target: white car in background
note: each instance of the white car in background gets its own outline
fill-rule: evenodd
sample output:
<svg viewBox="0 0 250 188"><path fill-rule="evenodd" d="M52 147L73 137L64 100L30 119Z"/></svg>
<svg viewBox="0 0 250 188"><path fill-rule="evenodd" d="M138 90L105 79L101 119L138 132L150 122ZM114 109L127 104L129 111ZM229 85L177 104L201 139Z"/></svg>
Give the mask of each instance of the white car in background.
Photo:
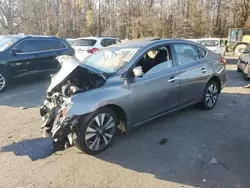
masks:
<svg viewBox="0 0 250 188"><path fill-rule="evenodd" d="M83 38L79 38L73 43L72 47L74 48L75 52L75 57L81 61L88 57L90 55L102 48L115 44L120 43L122 42L119 39L111 37L85 37Z"/></svg>
<svg viewBox="0 0 250 188"><path fill-rule="evenodd" d="M223 58L226 50L226 48L225 43L223 39L217 38L200 38L202 39L197 39L196 42L197 43L203 46L204 46L211 51L218 54L222 54L221 55Z"/></svg>
<svg viewBox="0 0 250 188"><path fill-rule="evenodd" d="M73 43L78 39L72 38L67 38L66 40L72 47Z"/></svg>

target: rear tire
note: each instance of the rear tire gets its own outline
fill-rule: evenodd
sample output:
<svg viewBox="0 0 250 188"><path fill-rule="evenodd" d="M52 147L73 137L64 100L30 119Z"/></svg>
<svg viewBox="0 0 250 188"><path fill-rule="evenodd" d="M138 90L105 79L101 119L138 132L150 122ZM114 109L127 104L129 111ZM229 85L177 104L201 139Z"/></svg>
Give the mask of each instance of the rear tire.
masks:
<svg viewBox="0 0 250 188"><path fill-rule="evenodd" d="M241 59L239 57L237 64L237 72L242 72L242 71L239 67L240 62L241 64Z"/></svg>
<svg viewBox="0 0 250 188"><path fill-rule="evenodd" d="M80 128L76 141L76 146L85 153L93 155L97 154L102 152L108 148L112 142L115 136L117 130L118 124L118 119L116 115L113 111L108 108L100 108L94 112L84 117L80 122Z"/></svg>
<svg viewBox="0 0 250 188"><path fill-rule="evenodd" d="M249 81L250 79L247 75L248 74L243 73L245 74L243 76L244 80Z"/></svg>
<svg viewBox="0 0 250 188"><path fill-rule="evenodd" d="M242 71L237 65L237 72L242 72Z"/></svg>
<svg viewBox="0 0 250 188"><path fill-rule="evenodd" d="M7 74L5 72L1 71L0 72L0 93L4 91L5 91L9 84L9 78Z"/></svg>
<svg viewBox="0 0 250 188"><path fill-rule="evenodd" d="M244 80L249 81L250 80L249 75L249 64L246 64L245 69L243 72L245 74L243 76Z"/></svg>
<svg viewBox="0 0 250 188"><path fill-rule="evenodd" d="M218 84L213 80L212 80L208 82L205 88L202 98L202 101L197 105L203 110L209 110L213 108L216 104L218 100L219 95L219 91Z"/></svg>

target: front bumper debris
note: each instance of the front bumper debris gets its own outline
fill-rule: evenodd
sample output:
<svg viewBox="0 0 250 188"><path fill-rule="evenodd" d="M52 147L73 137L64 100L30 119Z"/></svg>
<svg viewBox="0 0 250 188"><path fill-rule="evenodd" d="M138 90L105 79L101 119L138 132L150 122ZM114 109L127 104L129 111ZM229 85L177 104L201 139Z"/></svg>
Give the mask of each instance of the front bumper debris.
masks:
<svg viewBox="0 0 250 188"><path fill-rule="evenodd" d="M51 102L47 100L45 100L44 104L40 109L40 115L41 115L44 122L40 128L45 129L44 134L47 137L49 137L53 139L56 143L60 142L64 142L68 141L70 145L73 145L73 140L75 139L75 135L77 135L78 128L78 124L80 119L79 116L65 117L62 116L59 108Z"/></svg>

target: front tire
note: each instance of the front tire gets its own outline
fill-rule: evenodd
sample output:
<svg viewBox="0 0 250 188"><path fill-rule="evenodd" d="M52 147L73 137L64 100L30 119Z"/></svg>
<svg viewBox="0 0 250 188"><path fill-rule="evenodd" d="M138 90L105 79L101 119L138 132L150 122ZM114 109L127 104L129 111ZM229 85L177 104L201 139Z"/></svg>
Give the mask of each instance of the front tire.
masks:
<svg viewBox="0 0 250 188"><path fill-rule="evenodd" d="M242 71L237 65L237 72L242 72Z"/></svg>
<svg viewBox="0 0 250 188"><path fill-rule="evenodd" d="M80 129L76 140L76 144L79 149L88 154L94 155L100 153L108 148L112 142L115 136L117 130L118 124L118 119L116 115L113 111L108 108L100 108L94 112L84 117L80 122Z"/></svg>
<svg viewBox="0 0 250 188"><path fill-rule="evenodd" d="M202 101L199 103L199 107L204 110L209 110L213 108L216 104L218 100L219 94L219 90L218 85L215 81L211 80L213 81L209 81L208 84L207 84L202 97Z"/></svg>
<svg viewBox="0 0 250 188"><path fill-rule="evenodd" d="M241 72L243 71L239 68L239 64L241 64L241 59L239 57L237 64L237 72Z"/></svg>
<svg viewBox="0 0 250 188"><path fill-rule="evenodd" d="M5 72L1 72L0 70L0 94L2 92L8 87L9 83L9 79L6 73Z"/></svg>

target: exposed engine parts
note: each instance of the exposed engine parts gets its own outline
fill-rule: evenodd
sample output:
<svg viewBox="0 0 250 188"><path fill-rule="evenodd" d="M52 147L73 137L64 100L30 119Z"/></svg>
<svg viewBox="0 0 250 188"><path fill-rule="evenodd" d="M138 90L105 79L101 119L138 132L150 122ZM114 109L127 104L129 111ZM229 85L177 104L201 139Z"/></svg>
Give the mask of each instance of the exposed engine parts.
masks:
<svg viewBox="0 0 250 188"><path fill-rule="evenodd" d="M78 130L78 123L80 119L78 116L74 116L68 117L65 116L71 104L70 103L71 97L76 94L88 91L100 87L104 84L106 80L104 76L100 74L95 73L81 66L77 66L70 73L66 68L61 71L52 79L51 84L54 86L47 90L47 95L43 105L40 110L40 114L43 118L44 122L41 128L45 129L43 136L52 138L55 143L73 145L73 140ZM64 74L66 69L69 74Z"/></svg>
<svg viewBox="0 0 250 188"><path fill-rule="evenodd" d="M75 94L83 92L90 90L93 86L89 82L85 81L80 81L78 78L74 77L69 80L63 85L62 84L61 90L62 94L69 97Z"/></svg>

